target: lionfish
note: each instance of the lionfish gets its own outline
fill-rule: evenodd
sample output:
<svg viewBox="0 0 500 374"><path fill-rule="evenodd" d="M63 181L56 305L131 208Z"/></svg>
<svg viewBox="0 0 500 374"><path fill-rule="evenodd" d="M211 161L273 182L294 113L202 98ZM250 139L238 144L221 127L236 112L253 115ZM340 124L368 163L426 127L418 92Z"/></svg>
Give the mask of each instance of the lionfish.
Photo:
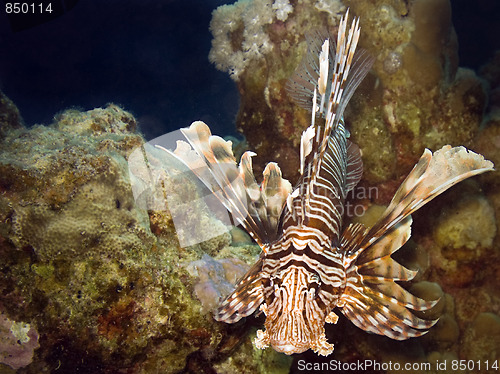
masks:
<svg viewBox="0 0 500 374"><path fill-rule="evenodd" d="M259 310L265 314L265 330L258 330L254 343L257 348L271 347L286 354L300 353L310 349L321 355L330 355L334 346L326 341L324 325L338 321L337 309L358 327L369 332L400 340L422 335L438 321L419 318L411 311L424 311L433 307L437 301L427 301L415 296L395 282L411 280L417 273L401 265L391 257L410 237L412 219L410 214L455 184L467 178L493 169L493 163L462 147L445 146L434 153L426 149L418 162L403 182L385 211L374 226L366 229L361 223L343 225L343 209L347 193L355 187L362 175L362 162L359 148L348 139L349 133L344 125L343 112L350 98L371 67L373 60L365 51L355 52L360 33L358 18L347 29L348 12L340 21L336 45L328 39L310 48L310 52L319 52L319 63L309 56L289 86L295 90L295 96L303 105L306 97L311 98L312 123L302 134L300 146L300 179L294 188L282 175L277 163L269 162L263 172L263 179L259 186L254 176L251 157L256 154L247 150L237 166L230 141L212 135L207 125L199 120L182 131L191 145L179 140L175 153L219 199L237 222L241 224L262 249L260 257L216 311L215 320L233 323ZM316 115L324 117L324 124L316 124Z"/></svg>

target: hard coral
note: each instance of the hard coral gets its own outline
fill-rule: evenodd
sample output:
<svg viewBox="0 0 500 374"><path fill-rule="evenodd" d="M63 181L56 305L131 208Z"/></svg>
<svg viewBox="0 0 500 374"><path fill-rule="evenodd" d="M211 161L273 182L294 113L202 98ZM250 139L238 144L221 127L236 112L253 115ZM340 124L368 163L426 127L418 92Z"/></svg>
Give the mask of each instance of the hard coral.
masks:
<svg viewBox="0 0 500 374"><path fill-rule="evenodd" d="M210 29L214 37L209 57L218 69L229 72L232 78L237 81L242 97L240 110L237 121L253 148L257 145L258 157L279 162L286 175L297 175L298 154L297 147L301 132L305 127L310 116L292 104L285 91L286 80L293 72L299 62L305 46L303 37L306 32L317 30L321 25L334 27L345 7L339 0L308 0L289 3L283 1L259 0L247 1L241 0L232 5L225 5L214 11ZM257 161L257 169L262 167L262 162ZM279 150L274 144L281 144Z"/></svg>
<svg viewBox="0 0 500 374"><path fill-rule="evenodd" d="M445 208L438 220L434 232L434 237L438 245L445 248L448 247L456 249L461 248L469 249L467 257L470 261L476 257L471 252L479 247L486 248L491 248L496 232L496 221L493 208L486 198L480 195L469 195L463 197L452 207Z"/></svg>
<svg viewBox="0 0 500 374"><path fill-rule="evenodd" d="M466 331L464 339L465 341L464 357L468 357L471 360L478 360L496 363L500 358L500 353L496 350L492 350L491 347L500 347L500 317L498 314L490 313L480 313L474 320ZM491 368L493 371L498 370L492 366L486 370ZM479 373L483 371L478 368L475 372Z"/></svg>
<svg viewBox="0 0 500 374"><path fill-rule="evenodd" d="M59 114L54 124L27 129L16 126L6 126L5 138L0 140L0 252L3 259L0 269L0 291L3 307L15 321L29 321L37 330L44 342L32 364L25 368L26 373L53 372L86 372L99 373L121 371L144 373L155 371L170 373L192 366L209 365L224 361L238 343L246 340L251 344L245 332L215 322L210 315L202 312L199 302L192 292L196 277L190 275L182 264L199 260L205 252L215 255L238 253L245 256L249 246L232 248L230 233L212 236L209 241L180 248L171 212L166 208L163 194L163 207L143 205L133 195L129 160L135 149L142 153L145 140L137 132L136 122L132 115L114 105L85 112L70 110ZM167 174L162 184L180 190L176 200L200 199L197 190L187 177L182 177L182 189L178 188L180 178L174 173ZM221 223L211 215L205 207L203 211L194 208L184 217L207 232ZM29 343L16 348L19 353L15 360L3 356L1 361L13 366L26 365L31 361L36 332L31 328ZM224 271L233 281L242 272L236 260L222 260ZM249 352L245 352L246 365L262 372ZM174 165L166 163L162 166L172 172Z"/></svg>
<svg viewBox="0 0 500 374"><path fill-rule="evenodd" d="M232 292L236 283L246 272L250 266L236 258L216 260L205 253L201 259L188 264L187 268L190 274L198 278L198 280L194 287L195 296L200 300L204 312L215 310L222 300Z"/></svg>
<svg viewBox="0 0 500 374"><path fill-rule="evenodd" d="M258 0L255 2L240 1L233 5L224 5L216 9L213 14L213 18L210 24L210 29L214 37L209 57L219 70L228 71L230 75L233 79L238 80L240 75L252 61L260 61L272 48L269 37L264 28L273 21L273 9L271 0ZM280 9L280 16L283 16L282 10Z"/></svg>
<svg viewBox="0 0 500 374"><path fill-rule="evenodd" d="M23 127L22 123L22 119L20 114L17 108L11 100L0 91L0 141L4 138L8 132L14 129Z"/></svg>
<svg viewBox="0 0 500 374"><path fill-rule="evenodd" d="M18 322L10 320L4 313L0 311L0 363L8 365L15 370L29 365L32 361L34 352L39 346L38 340L39 336L35 328L30 326L28 323Z"/></svg>
<svg viewBox="0 0 500 374"><path fill-rule="evenodd" d="M300 134L310 124L310 114L298 107L287 94L286 83L306 52L304 35L311 31L326 29L333 34L337 25L337 15L349 7L353 15L360 17L361 35L359 44L376 58L372 71L357 90L345 112L345 119L353 140L362 150L364 173L360 186L365 189L376 186L378 193L362 202L366 208L374 204L387 205L402 180L414 165L426 147L435 150L446 144L468 146L498 164L500 160L500 107L498 53L482 71L490 86L485 85L472 70L459 68L456 37L451 20L451 2L447 0L424 0L406 1L378 0L370 1L360 0L328 1L300 0L290 2L294 9L282 20L276 18L264 24L260 31L267 33L266 42L272 45L255 60L244 60L237 70L237 85L242 98L236 124L246 137L250 148L258 154L254 159L254 169L258 174L266 162L277 161L285 176L293 182L298 178L298 155ZM499 283L498 218L500 212L499 173L494 172L454 189L414 216L414 239L410 240L402 252L410 269L420 269L417 279L428 281L422 292L443 296L443 300L431 312L433 319L443 315L442 321L425 338L391 345L377 338L343 328L342 321L330 331L343 333L342 347L336 349L337 358L346 361L362 357L374 357L385 363L393 358L399 362L426 360L433 356L443 360L468 359L476 338L489 355L496 351L495 338L481 339L469 332L469 324L480 312L497 314L500 309ZM223 34L228 47L220 57L226 61L245 54L241 44L246 26L242 5L258 7L259 2L247 1L224 7L225 16L236 28ZM214 39L211 55L218 54L220 36L213 27ZM488 94L491 100L490 112L484 116ZM212 22L221 22L221 14L216 11ZM376 207L367 211L371 215L376 211Z"/></svg>
<svg viewBox="0 0 500 374"><path fill-rule="evenodd" d="M362 148L365 167L365 180L372 184L390 183L409 171L425 147L436 149L447 143L469 145L478 132L486 100L486 96L481 83L472 71L457 68L457 44L451 21L451 8L449 0L404 2L383 0L371 1L326 1L305 0L292 3L294 8L283 21L273 16L271 1L240 1L231 6L223 6L214 12L211 29L214 37L210 58L220 70L228 70L237 80L241 101L237 124L247 138L251 148L257 152L255 167L258 172L266 161L277 161L286 177L294 181L297 177L298 143L301 132L309 125L309 116L295 105L285 91L285 85L304 53L304 35L319 29L333 30L336 26L337 16L348 5L361 22L361 45L376 57L372 77L367 79L353 99L346 113L346 118L354 140ZM249 48L246 43L249 35L257 36L261 44L254 48ZM249 21L251 15L254 22Z"/></svg>

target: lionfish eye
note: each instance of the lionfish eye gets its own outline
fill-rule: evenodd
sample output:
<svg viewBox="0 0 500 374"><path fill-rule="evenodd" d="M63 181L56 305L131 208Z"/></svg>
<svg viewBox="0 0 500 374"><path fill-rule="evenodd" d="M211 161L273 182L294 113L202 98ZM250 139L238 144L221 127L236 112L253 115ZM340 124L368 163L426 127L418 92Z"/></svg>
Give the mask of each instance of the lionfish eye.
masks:
<svg viewBox="0 0 500 374"><path fill-rule="evenodd" d="M316 291L318 291L320 285L319 282L313 282L309 284L309 290L314 289Z"/></svg>

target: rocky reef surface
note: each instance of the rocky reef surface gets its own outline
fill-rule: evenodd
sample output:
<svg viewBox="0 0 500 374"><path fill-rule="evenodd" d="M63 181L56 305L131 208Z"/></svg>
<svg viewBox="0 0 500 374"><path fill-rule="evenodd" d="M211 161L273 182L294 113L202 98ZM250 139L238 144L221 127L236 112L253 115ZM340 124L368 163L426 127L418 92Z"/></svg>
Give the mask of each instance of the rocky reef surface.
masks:
<svg viewBox="0 0 500 374"><path fill-rule="evenodd" d="M370 52L376 59L372 71L354 97L345 117L354 141L362 148L365 167L364 180L372 185L377 184L390 189L386 184L407 174L425 148L437 149L448 143L470 146L479 129L487 96L481 82L473 71L458 67L457 42L451 22L451 5L449 0L390 1L386 0L366 1L311 0L289 1L254 0L238 2L218 8L214 13L211 29L214 36L210 58L220 70L228 71L237 83L241 96L237 125L246 137L251 148L257 152L256 167L268 160L278 161L288 179L297 180L298 146L301 133L309 125L310 115L293 103L286 90L286 83L307 51L305 35L324 30L335 36L339 17L349 7L353 15L359 16L361 29L360 46Z"/></svg>
<svg viewBox="0 0 500 374"><path fill-rule="evenodd" d="M255 350L251 343L251 321L233 326L215 322L210 314L213 308L254 260L259 248L240 238L237 248L231 246L232 238L228 232L203 243L184 248L180 247L169 210L142 210L134 200L127 161L133 150L145 144L133 116L115 105L84 112L69 110L57 115L53 125L24 128L14 105L2 94L2 128L0 159L0 315L1 319L0 366L2 373L18 372L31 373L51 372L72 373L172 373L184 371L200 372L215 365L223 372L287 372L291 361L270 350ZM208 230L220 223L207 212L186 212L190 221L204 221L195 228ZM182 184L183 199L196 199L197 190L190 180L177 181Z"/></svg>
<svg viewBox="0 0 500 374"><path fill-rule="evenodd" d="M57 115L51 125L25 128L14 104L0 93L0 335L0 373L42 373L276 373L299 372L299 360L312 363L371 361L381 363L447 363L446 370L410 370L406 372L454 373L453 359L481 360L483 367L462 372L485 372L484 361L500 360L500 250L497 219L500 213L500 179L497 171L458 185L415 214L412 240L394 256L409 268L421 270L409 289L420 297L442 300L424 317L441 319L426 336L401 342L363 332L341 317L337 325L327 327L327 338L336 345L333 355L323 359L310 352L290 357L268 350L256 350L252 344L256 328L262 326L262 317L251 317L234 325L214 322L210 311L260 252L238 228L187 248L180 245L171 212L135 203L129 157L145 143L133 116L115 104L85 112L70 109ZM297 178L300 133L308 126L310 115L292 102L284 87L306 51L304 35L321 27L335 35L338 18L349 6L353 14L361 17L361 45L376 57L374 68L347 109L346 120L354 140L362 149L365 174L351 202L355 219L372 225L426 146L434 150L445 144L466 145L500 166L500 84L499 54L478 73L458 67L457 45L450 17L449 0L370 0L243 0L216 9L211 26L214 37L210 60L233 77L241 94L241 108L236 122L257 154L254 163L257 176L267 161L277 161L292 183ZM222 225L202 207L185 211L185 218L199 231ZM186 176L178 175L173 182L166 177L164 186L174 182L182 186L178 200L197 200L199 191ZM396 373L395 365L364 372Z"/></svg>
<svg viewBox="0 0 500 374"><path fill-rule="evenodd" d="M361 147L365 173L358 189L354 191L351 210L355 219L371 226L391 199L395 190L426 148L436 150L446 144L467 146L500 166L499 80L499 53L479 73L459 67L457 42L451 19L451 2L447 0L422 0L404 1L382 0L307 0L287 1L257 0L241 1L218 8L214 13L211 29L214 36L210 58L220 70L227 71L235 81L241 95L237 126L257 155L254 159L254 170L261 170L267 161L277 161L286 177L294 183L298 178L299 141L301 134L309 125L310 115L294 103L286 89L286 83L307 51L305 36L324 29L335 36L339 16L349 7L352 14L360 17L360 46L376 57L373 69L355 94L344 115L353 141ZM499 197L499 173L493 172L457 186L415 214L412 239L395 257L412 268L420 270L414 285L415 291L430 300L441 296L441 302L427 315L441 318L425 337L398 342L364 333L343 319L326 334L337 346L331 358L346 362L371 358L380 362L432 362L448 360L447 372L454 372L450 366L453 359L478 360L500 360L499 320L500 312L500 245L498 237ZM298 372L298 361L319 362L323 360L312 353L295 356L292 372ZM477 365L466 372L480 372ZM398 370L382 370L374 372L394 372ZM489 322L492 329L482 329Z"/></svg>

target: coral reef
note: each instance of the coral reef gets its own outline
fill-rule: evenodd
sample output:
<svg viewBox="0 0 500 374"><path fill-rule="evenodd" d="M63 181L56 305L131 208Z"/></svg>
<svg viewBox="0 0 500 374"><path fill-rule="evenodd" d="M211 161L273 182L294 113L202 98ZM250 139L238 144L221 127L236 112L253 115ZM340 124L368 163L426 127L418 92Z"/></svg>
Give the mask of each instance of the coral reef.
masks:
<svg viewBox="0 0 500 374"><path fill-rule="evenodd" d="M247 71L253 71L256 65L268 64L268 54L275 56L281 52L286 52L288 58L289 40L278 40L285 30L273 30L281 27L293 15L293 22L301 23L305 22L310 25L327 19L326 14L333 16L337 15L345 9L342 3L338 0L320 0L292 6L289 0L254 0L250 1L240 0L234 4L221 6L214 11L210 29L214 37L209 57L219 70L227 71L236 82L246 78L241 76ZM285 63L287 58L280 58L275 67L275 73L278 73L279 63ZM321 12L325 13L322 18L319 14ZM300 24L294 27L302 27ZM308 18L313 15L313 19ZM300 16L300 20L295 19Z"/></svg>
<svg viewBox="0 0 500 374"><path fill-rule="evenodd" d="M256 350L253 345L255 317L230 325L214 322L210 311L254 260L259 250L240 229L228 229L208 211L197 187L184 172L163 176L160 202L166 195L183 215L134 196L133 185L141 177L130 170L133 151L155 157L154 150L148 150L132 115L115 105L83 112L71 109L58 114L51 125L25 128L16 106L0 92L0 279L0 371L31 373L49 372L124 373L178 372L267 373L296 372L298 360L321 362L312 352L290 358L270 350ZM500 109L498 53L480 73L489 84L484 85L472 71L458 67L455 36L450 19L449 0L390 1L386 0L242 0L215 10L210 31L215 35L209 59L234 78L242 97L237 122L257 156L254 161L256 175L267 161L277 161L292 183L298 175L300 134L309 123L310 115L292 102L284 87L306 51L304 35L322 28L334 34L339 16L349 5L352 13L361 17L361 45L376 57L374 68L345 112L353 140L362 148L365 173L361 188L376 185L378 193L357 200L366 216L355 218L371 226L425 146L435 150L444 144L466 145L500 165ZM335 352L325 360L430 363L458 360L499 360L500 291L500 254L498 240L500 209L499 175L497 171L458 186L414 215L413 238L393 257L410 268L420 270L412 285L403 285L422 298L441 299L424 317L441 319L426 337L399 342L360 331L344 318L327 330L328 339L336 344ZM193 236L211 238L188 246L180 244L191 232L179 233L174 222L177 217L189 223ZM183 201L196 201L198 205L182 206ZM166 193L181 185L180 194ZM489 106L483 115L488 96Z"/></svg>
<svg viewBox="0 0 500 374"><path fill-rule="evenodd" d="M180 246L171 212L165 208L145 209L134 197L128 160L136 149L144 149L144 140L138 132L134 117L114 104L105 107L84 112L68 110L59 114L51 125L26 128L16 121L6 121L0 142L0 252L3 259L0 269L0 299L2 306L2 330L23 320L23 327L17 332L26 333L30 340L20 338L17 360L8 357L10 351L4 346L13 340L3 333L1 362L17 368L31 363L23 369L25 373L56 372L82 372L97 373L125 371L130 373L173 372L226 363L230 354L241 346L252 347L244 320L235 327L215 322L208 308L204 308L196 296L202 282L198 278L206 269L190 276L187 265L215 255L226 277L225 290L216 297L222 297L255 257L259 247L240 242L238 247L231 247L231 234L211 235L211 240L187 247ZM277 353L270 351L258 357L246 348L239 353L241 362L230 364L235 370L241 364L250 372L269 372L268 366L261 362L280 362L285 371L291 363L277 359ZM164 193L172 182L184 186L173 199L199 199L196 186L182 173L163 178ZM202 227L207 231L221 223L204 208L186 211L184 217L192 223L195 230ZM1 118L9 118L17 110L10 110ZM39 335L40 346L32 355Z"/></svg>
<svg viewBox="0 0 500 374"><path fill-rule="evenodd" d="M372 1L305 0L289 3L294 8L284 18L273 13L280 2L260 1L241 1L218 8L214 13L211 26L214 36L210 58L219 69L230 72L242 95L237 124L258 156L254 159L257 172L267 160L277 161L288 179L295 181L297 177L298 143L301 132L309 125L309 115L292 102L285 89L286 82L296 68L305 52L304 35L319 29L328 29L333 35L339 15L349 6L354 14L360 17L362 33L360 44L377 58L370 77L366 80L348 108L346 118L355 142L361 147L365 166L365 182L394 190L393 180L405 176L426 147L436 149L446 144L470 146L479 129L487 96L480 81L472 70L458 68L456 39L451 22L451 6L448 0L431 1L419 0L408 3L382 0Z"/></svg>
<svg viewBox="0 0 500 374"><path fill-rule="evenodd" d="M285 88L287 81L306 53L305 34L325 29L334 35L339 15L349 6L353 15L360 17L361 33L360 44L376 58L373 69L353 97L345 112L345 118L353 140L361 148L364 166L364 175L359 187L362 192L376 186L377 193L348 200L365 215L347 214L354 221L372 225L425 148L436 149L445 144L464 145L500 165L500 84L499 53L477 74L471 70L459 67L456 36L451 21L451 2L447 0L418 0L412 1L364 0L324 1L306 0L290 1L291 11L281 18L271 12L276 1L240 1L214 11L211 30L214 36L210 57L219 69L230 72L241 94L237 125L254 151L254 169L258 174L268 161L277 161L285 175L293 184L298 178L299 140L302 132L309 124L311 115L293 103ZM485 337L479 337L487 321L496 327L500 304L500 254L498 240L500 209L500 179L497 171L457 186L414 215L412 238L403 249L394 255L403 264L419 271L411 290L425 298L433 299L441 295L441 300L426 316L430 318L442 317L427 336L419 339L396 343L362 333L342 319L327 332L328 340L339 341L331 358L349 362L371 358L383 362L448 362L448 373L453 359L499 359L495 329ZM292 371L297 368L298 359L321 363L321 358L307 354L295 358ZM252 34L265 42L265 48L249 48ZM248 15L258 13L254 24L249 24Z"/></svg>
<svg viewBox="0 0 500 374"><path fill-rule="evenodd" d="M5 137L7 132L15 128L23 128L22 120L19 112L17 108L11 100L7 97L0 91L0 141Z"/></svg>
<svg viewBox="0 0 500 374"><path fill-rule="evenodd" d="M489 347L500 347L500 317L498 314L490 313L479 313L467 331L465 337L465 341L470 344L465 344L468 350L466 353L467 357L473 360L481 360L493 362L499 358L499 352L493 350Z"/></svg>
<svg viewBox="0 0 500 374"><path fill-rule="evenodd" d="M265 0L248 1L242 0L232 5L225 5L214 10L210 28L214 37L209 57L219 70L228 71L237 82L241 97L240 108L237 120L238 127L243 131L252 149L256 150L258 155L254 162L256 174L261 174L265 162L270 160L277 161L288 179L295 181L299 162L298 147L301 132L307 125L310 115L291 102L285 91L286 80L293 72L299 63L306 46L304 40L304 32L317 29L319 25L334 27L345 7L339 0L311 0L292 2ZM288 12L285 19L284 12Z"/></svg>
<svg viewBox="0 0 500 374"><path fill-rule="evenodd" d="M465 194L458 197L457 201L451 206L445 208L437 220L434 232L434 239L437 245L442 248L462 248L474 250L478 247L487 248L491 248L496 234L496 223L494 209L485 197L481 194ZM473 250L464 256L470 260L474 258ZM458 256L454 254L455 259Z"/></svg>
<svg viewBox="0 0 500 374"><path fill-rule="evenodd" d="M39 336L36 330L28 324L21 322L16 322L11 320L0 311L0 362L7 365L16 370L26 366L32 362L34 350L39 347L38 340Z"/></svg>
<svg viewBox="0 0 500 374"><path fill-rule="evenodd" d="M214 310L226 296L231 293L237 281L245 274L249 267L245 262L236 258L229 258L220 260L216 260L205 253L201 260L191 262L187 267L189 273L193 276L198 278L198 282L194 285L194 292L196 296L201 303L205 312Z"/></svg>

